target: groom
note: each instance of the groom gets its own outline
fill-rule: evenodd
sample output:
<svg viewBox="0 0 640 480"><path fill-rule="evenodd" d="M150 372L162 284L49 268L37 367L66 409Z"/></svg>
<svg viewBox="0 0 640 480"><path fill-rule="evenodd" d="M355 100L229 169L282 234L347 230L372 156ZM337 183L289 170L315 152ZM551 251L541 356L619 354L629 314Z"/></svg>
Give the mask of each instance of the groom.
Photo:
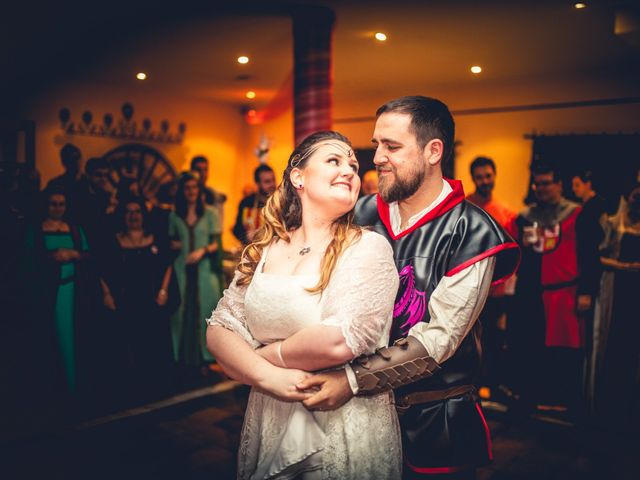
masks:
<svg viewBox="0 0 640 480"><path fill-rule="evenodd" d="M356 205L356 221L373 229L387 238L392 245L400 279L391 334L392 345L369 356L356 359L344 369L316 375L301 384L297 388L322 387L316 394L304 402L309 409L333 409L345 403L354 395L371 395L393 388L402 429L406 479L445 474L447 479L475 478L475 468L492 460L490 436L474 384L480 372L480 326L476 321L485 303L491 284L506 279L514 272L520 256L518 246L488 214L466 201L461 182L443 178L442 165L453 157L454 121L446 105L438 100L418 95L392 100L379 108L372 141L376 149L374 160L379 177L379 195L364 196Z"/></svg>

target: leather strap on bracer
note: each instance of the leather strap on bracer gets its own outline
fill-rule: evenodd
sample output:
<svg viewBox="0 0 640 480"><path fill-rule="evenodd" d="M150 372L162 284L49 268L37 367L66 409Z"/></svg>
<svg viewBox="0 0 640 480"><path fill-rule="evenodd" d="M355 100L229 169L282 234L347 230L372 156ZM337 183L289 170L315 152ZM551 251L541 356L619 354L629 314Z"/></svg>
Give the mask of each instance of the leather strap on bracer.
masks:
<svg viewBox="0 0 640 480"><path fill-rule="evenodd" d="M397 340L393 346L381 348L371 355L359 357L353 361L352 368L355 374L359 388L358 395L370 395L397 388L431 376L441 368L438 364L428 353L420 341L408 335L408 337Z"/></svg>

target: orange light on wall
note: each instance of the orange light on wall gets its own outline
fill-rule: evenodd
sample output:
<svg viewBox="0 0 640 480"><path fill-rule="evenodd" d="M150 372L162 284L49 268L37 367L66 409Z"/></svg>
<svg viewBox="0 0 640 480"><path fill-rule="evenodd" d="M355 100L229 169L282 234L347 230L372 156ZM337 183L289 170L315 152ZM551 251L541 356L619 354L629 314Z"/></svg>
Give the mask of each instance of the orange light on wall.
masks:
<svg viewBox="0 0 640 480"><path fill-rule="evenodd" d="M237 58L237 62L241 64L245 64L249 63L249 57L245 56L241 56Z"/></svg>
<svg viewBox="0 0 640 480"><path fill-rule="evenodd" d="M249 109L245 115L245 121L250 125L258 125L264 123L265 119L266 112L263 110L259 112L254 109Z"/></svg>
<svg viewBox="0 0 640 480"><path fill-rule="evenodd" d="M481 67L476 65L471 67L470 70L473 74L478 74L482 72L482 68Z"/></svg>
<svg viewBox="0 0 640 480"><path fill-rule="evenodd" d="M292 110L293 106L291 93L293 89L293 71L287 77L276 93L272 97L267 106L259 109L251 108L247 105L244 109L244 117L246 122L250 125L258 125L275 119ZM262 99L270 97L270 94L265 91L260 94Z"/></svg>
<svg viewBox="0 0 640 480"><path fill-rule="evenodd" d="M374 34L376 40L383 42L387 40L387 35L381 32L378 32Z"/></svg>
<svg viewBox="0 0 640 480"><path fill-rule="evenodd" d="M574 8L578 9L582 9L586 8L587 5L586 4L581 2L578 2L574 4Z"/></svg>
<svg viewBox="0 0 640 480"><path fill-rule="evenodd" d="M247 99L254 99L256 96L256 92L254 91L247 91L245 95Z"/></svg>
<svg viewBox="0 0 640 480"><path fill-rule="evenodd" d="M140 72L136 74L136 79L140 80L141 81L145 80L147 78L147 74L143 72Z"/></svg>

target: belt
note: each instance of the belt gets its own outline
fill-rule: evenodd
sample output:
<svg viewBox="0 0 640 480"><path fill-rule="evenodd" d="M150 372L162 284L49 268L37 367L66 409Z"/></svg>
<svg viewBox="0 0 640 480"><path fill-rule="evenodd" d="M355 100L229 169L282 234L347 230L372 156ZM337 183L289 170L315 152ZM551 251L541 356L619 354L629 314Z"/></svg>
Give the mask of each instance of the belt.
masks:
<svg viewBox="0 0 640 480"><path fill-rule="evenodd" d="M403 413L413 405L440 401L460 396L474 391L475 389L474 385L466 384L468 385L461 385L442 390L435 390L419 392L414 392L403 396L396 400L396 408L399 414Z"/></svg>
<svg viewBox="0 0 640 480"><path fill-rule="evenodd" d="M554 284L542 285L542 289L545 290L557 290L574 286L578 284L578 279L575 279L564 282L556 283Z"/></svg>

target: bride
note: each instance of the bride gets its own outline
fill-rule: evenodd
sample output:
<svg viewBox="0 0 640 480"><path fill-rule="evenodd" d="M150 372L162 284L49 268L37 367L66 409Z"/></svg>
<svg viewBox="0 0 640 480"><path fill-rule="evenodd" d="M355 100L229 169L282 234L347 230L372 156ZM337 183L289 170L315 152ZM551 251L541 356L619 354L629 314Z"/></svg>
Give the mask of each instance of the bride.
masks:
<svg viewBox="0 0 640 480"><path fill-rule="evenodd" d="M348 139L336 132L319 132L306 138L292 153L280 185L263 210L265 224L245 250L231 285L208 320L207 346L228 376L253 387L250 394L239 446L238 479L340 479L401 478L401 448L399 427L390 392L370 397L355 397L339 409L331 411L308 411L302 403L312 392L299 391L295 386L314 371L340 366L387 343L398 279L390 245L383 237L352 224L353 210L359 191L358 164Z"/></svg>

